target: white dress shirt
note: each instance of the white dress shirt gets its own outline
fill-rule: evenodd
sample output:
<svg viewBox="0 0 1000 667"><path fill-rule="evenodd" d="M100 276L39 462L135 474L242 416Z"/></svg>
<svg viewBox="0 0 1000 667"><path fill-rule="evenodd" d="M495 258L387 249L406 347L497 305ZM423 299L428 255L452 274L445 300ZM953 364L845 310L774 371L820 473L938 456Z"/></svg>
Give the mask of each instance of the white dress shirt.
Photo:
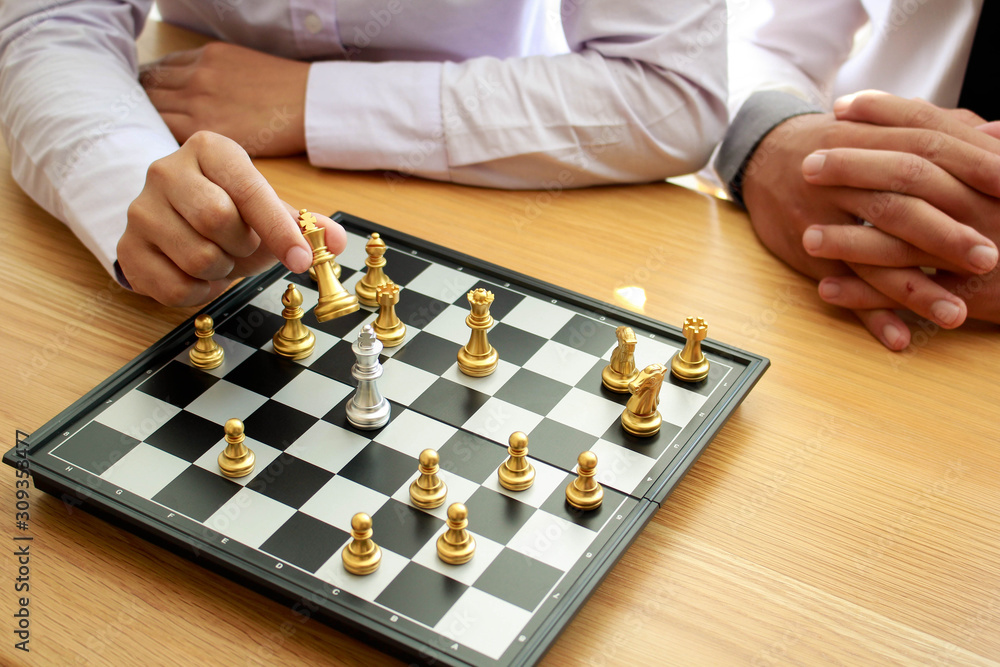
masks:
<svg viewBox="0 0 1000 667"><path fill-rule="evenodd" d="M577 187L599 183L652 181L700 168L724 130L726 80L723 0L563 0L557 12L548 11L541 0L163 0L157 4L165 20L219 38L290 58L311 60L305 119L308 156L314 165L346 169L388 170L463 183L504 188ZM141 191L149 163L177 149L177 144L138 84L134 41L150 8L151 0L8 0L0 2L0 123L12 155L15 179L36 201L71 227L110 272L130 201Z"/></svg>

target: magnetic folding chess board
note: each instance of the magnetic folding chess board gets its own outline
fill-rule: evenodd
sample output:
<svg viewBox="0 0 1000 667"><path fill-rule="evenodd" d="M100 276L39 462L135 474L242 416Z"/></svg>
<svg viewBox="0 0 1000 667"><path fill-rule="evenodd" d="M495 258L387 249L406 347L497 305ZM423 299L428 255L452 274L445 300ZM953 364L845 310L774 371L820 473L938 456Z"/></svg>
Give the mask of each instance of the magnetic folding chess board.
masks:
<svg viewBox="0 0 1000 667"><path fill-rule="evenodd" d="M393 406L390 423L376 431L357 431L346 422L345 406L353 391L351 343L376 314L370 308L321 324L311 315L319 294L308 276L289 274L281 267L243 283L205 309L216 321L216 340L225 348L225 364L208 372L192 367L187 354L195 339L192 320L182 325L34 434L26 441L35 486L97 513L337 627L359 633L381 649L418 661L481 665L536 662L629 545L767 367L768 360L708 339L702 346L711 363L709 378L697 384L664 381L659 408L664 420L659 435L644 440L625 435L618 420L628 397L603 390L600 375L616 343L615 327L626 323L637 331L636 366L666 362L685 342L677 328L553 287L344 214L336 214L350 236L347 250L337 258L349 291L363 274L367 234L377 230L388 243L386 272L402 289L397 312L408 328L403 345L383 350L380 389ZM456 367L457 349L469 339L467 292L481 285L494 293L490 341L500 352L499 368L486 378L465 377ZM311 357L291 362L273 353L270 339L283 323L280 298L289 282L297 283L317 345ZM357 512L369 513L383 557L377 572L360 578L344 571L340 552L350 538L350 519ZM465 502L478 549L470 563L453 567L436 558L435 540L444 531L447 505ZM408 485L416 478L418 454L427 447L438 450L449 497L442 507L424 512L409 504ZM599 509L583 514L565 503L564 489L583 450L595 451L606 498ZM258 464L251 476L233 481L218 473L217 456L225 445L223 424L232 417L242 419ZM537 480L527 491L509 492L496 481L510 433L526 431Z"/></svg>

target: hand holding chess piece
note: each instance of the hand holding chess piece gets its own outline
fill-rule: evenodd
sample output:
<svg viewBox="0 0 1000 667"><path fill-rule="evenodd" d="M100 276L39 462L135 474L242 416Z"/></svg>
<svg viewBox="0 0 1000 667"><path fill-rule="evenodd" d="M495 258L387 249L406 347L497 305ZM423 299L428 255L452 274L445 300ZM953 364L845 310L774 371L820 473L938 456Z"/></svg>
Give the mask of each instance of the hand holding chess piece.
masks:
<svg viewBox="0 0 1000 667"><path fill-rule="evenodd" d="M312 266L315 270L319 294L318 304L314 311L317 321L324 322L359 310L358 298L351 294L343 287L334 274L332 267L335 257L329 252L325 243L325 229L316 225L316 218L304 208L299 213L299 227L313 250L313 262Z"/></svg>

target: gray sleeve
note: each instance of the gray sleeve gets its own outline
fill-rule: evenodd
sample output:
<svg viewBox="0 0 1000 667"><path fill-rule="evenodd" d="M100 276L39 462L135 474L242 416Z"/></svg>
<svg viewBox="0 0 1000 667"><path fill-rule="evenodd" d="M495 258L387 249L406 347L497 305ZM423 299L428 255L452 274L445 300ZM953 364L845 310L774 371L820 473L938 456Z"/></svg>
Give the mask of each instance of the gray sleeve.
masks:
<svg viewBox="0 0 1000 667"><path fill-rule="evenodd" d="M746 166L759 144L769 132L782 122L792 117L810 113L822 113L821 109L792 94L778 91L762 91L752 94L739 110L728 129L716 157L713 167L733 200L743 207L742 190L742 181Z"/></svg>

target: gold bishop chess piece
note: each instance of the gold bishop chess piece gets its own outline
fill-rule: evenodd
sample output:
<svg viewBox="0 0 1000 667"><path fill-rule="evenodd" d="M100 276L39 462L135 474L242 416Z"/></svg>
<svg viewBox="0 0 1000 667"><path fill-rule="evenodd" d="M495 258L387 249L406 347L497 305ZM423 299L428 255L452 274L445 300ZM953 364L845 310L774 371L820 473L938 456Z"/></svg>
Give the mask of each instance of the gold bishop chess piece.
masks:
<svg viewBox="0 0 1000 667"><path fill-rule="evenodd" d="M707 325L702 317L687 317L684 322L682 330L686 340L684 348L673 356L670 365L672 374L679 379L688 382L697 382L703 380L708 376L710 365L701 348L701 343L707 336Z"/></svg>
<svg viewBox="0 0 1000 667"><path fill-rule="evenodd" d="M378 569L381 561L381 549L372 539L372 519L367 513L357 513L352 517L351 526L351 534L353 539L342 549L342 558L345 569L350 573L356 575L368 575Z"/></svg>
<svg viewBox="0 0 1000 667"><path fill-rule="evenodd" d="M662 419L658 409L660 391L667 368L660 364L651 364L641 371L629 385L631 395L621 416L621 422L624 429L631 434L638 437L649 437L654 435L659 431Z"/></svg>
<svg viewBox="0 0 1000 667"><path fill-rule="evenodd" d="M244 477L253 471L255 464L255 455L245 444L244 424L241 420L233 418L227 421L225 425L225 438L227 445L218 457L218 463L221 471L226 477L237 478Z"/></svg>
<svg viewBox="0 0 1000 667"><path fill-rule="evenodd" d="M189 354L190 361L195 367L207 370L216 368L224 362L224 350L214 339L214 323L212 317L206 314L201 314L196 317L194 324L197 339Z"/></svg>
<svg viewBox="0 0 1000 667"><path fill-rule="evenodd" d="M458 565L468 562L473 557L476 546L475 539L467 529L468 521L468 512L466 506L461 503L453 503L447 509L447 530L437 539L437 550L439 558L447 564Z"/></svg>
<svg viewBox="0 0 1000 667"><path fill-rule="evenodd" d="M376 288L376 296L379 307L379 311L376 319L373 324L373 329L377 338L383 343L384 347L395 347L403 342L406 332L406 327L396 314L395 307L399 300L400 288L390 281Z"/></svg>
<svg viewBox="0 0 1000 667"><path fill-rule="evenodd" d="M319 301L314 311L317 321L324 322L360 310L357 298L346 290L335 276L332 266L335 256L329 252L325 244L325 230L316 224L315 216L303 208L299 214L298 222L303 234L313 250L313 265L319 290Z"/></svg>
<svg viewBox="0 0 1000 667"><path fill-rule="evenodd" d="M467 297L470 304L471 310L465 321L471 330L470 341L458 351L458 366L460 371L467 375L475 377L481 377L489 375L494 372L498 364L499 356L495 348L488 342L487 332L495 322L489 312L490 306L494 299L493 293L482 288L468 292Z"/></svg>
<svg viewBox="0 0 1000 667"><path fill-rule="evenodd" d="M311 355L315 347L315 335L301 322L304 312L302 308L303 298L301 292L290 282L281 299L284 308L281 315L285 318L285 323L273 337L273 346L276 353L293 360L305 358Z"/></svg>
<svg viewBox="0 0 1000 667"><path fill-rule="evenodd" d="M447 495L447 485L438 477L439 465L439 453L433 449L426 449L421 452L419 459L419 476L409 487L410 498L413 505L422 509L433 509L443 505Z"/></svg>
<svg viewBox="0 0 1000 667"><path fill-rule="evenodd" d="M386 245L379 233L372 233L365 247L368 256L365 261L367 268L366 274L357 282L355 289L359 302L364 305L374 307L379 305L376 290L380 286L391 281L384 272Z"/></svg>
<svg viewBox="0 0 1000 667"><path fill-rule="evenodd" d="M578 476L567 485L565 492L567 502L574 508L586 511L598 508L603 500L603 487L594 479L597 463L597 457L592 451L583 451L578 458Z"/></svg>
<svg viewBox="0 0 1000 667"><path fill-rule="evenodd" d="M518 431L510 435L508 451L509 456L498 468L499 483L505 488L512 491L521 491L530 487L535 479L535 469L527 459L528 447L528 438L525 433Z"/></svg>
<svg viewBox="0 0 1000 667"><path fill-rule="evenodd" d="M602 372L602 384L611 391L618 393L628 393L628 387L638 374L635 364L634 353L636 345L636 337L634 331L629 326L621 326L616 329L616 335L618 343L611 356L610 362Z"/></svg>

